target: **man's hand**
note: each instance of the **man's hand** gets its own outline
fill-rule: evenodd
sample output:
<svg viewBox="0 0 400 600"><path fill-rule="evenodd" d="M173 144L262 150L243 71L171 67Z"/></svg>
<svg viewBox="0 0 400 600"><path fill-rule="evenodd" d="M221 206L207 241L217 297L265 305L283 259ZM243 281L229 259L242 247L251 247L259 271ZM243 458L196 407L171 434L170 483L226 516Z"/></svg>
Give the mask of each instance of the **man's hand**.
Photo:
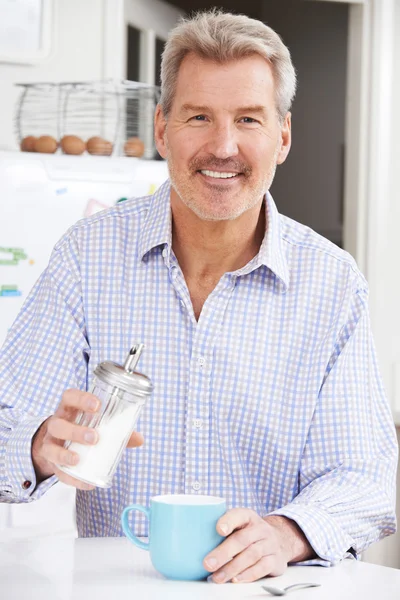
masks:
<svg viewBox="0 0 400 600"><path fill-rule="evenodd" d="M262 518L252 510L239 508L230 510L221 517L217 524L217 532L227 538L204 559L204 565L207 570L213 573L213 580L218 583L230 581L235 583L242 582L251 582L266 576L277 576L283 573L289 562L295 562L315 557L314 552L301 530L294 521L280 516L270 516Z"/></svg>
<svg viewBox="0 0 400 600"><path fill-rule="evenodd" d="M87 484L68 475L59 469L56 465L76 465L79 461L79 454L63 447L65 442L69 440L86 445L96 444L98 440L98 435L95 429L90 428L75 424L76 415L81 411L95 414L100 409L100 402L93 394L74 389L64 391L61 402L54 415L44 421L34 436L32 444L32 459L38 483L55 474L60 481L83 490L90 490L95 486ZM128 447L136 447L143 445L143 436L139 433L133 432L128 443Z"/></svg>

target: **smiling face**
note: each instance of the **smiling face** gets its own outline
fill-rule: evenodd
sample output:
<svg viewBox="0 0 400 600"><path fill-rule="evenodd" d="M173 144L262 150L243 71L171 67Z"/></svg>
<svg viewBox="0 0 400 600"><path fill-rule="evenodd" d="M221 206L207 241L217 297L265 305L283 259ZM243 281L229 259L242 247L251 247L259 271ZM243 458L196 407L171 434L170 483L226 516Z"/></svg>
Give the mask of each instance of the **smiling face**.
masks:
<svg viewBox="0 0 400 600"><path fill-rule="evenodd" d="M276 108L273 72L269 63L257 54L224 64L219 64L191 53L186 56L180 66L175 94L170 113L166 121L159 106L155 117L155 134L158 151L167 160L172 184L171 203L181 201L201 219L214 221L235 219L248 210L261 203L264 195L271 185L277 164L284 162L290 148L290 113L282 125L279 121Z"/></svg>

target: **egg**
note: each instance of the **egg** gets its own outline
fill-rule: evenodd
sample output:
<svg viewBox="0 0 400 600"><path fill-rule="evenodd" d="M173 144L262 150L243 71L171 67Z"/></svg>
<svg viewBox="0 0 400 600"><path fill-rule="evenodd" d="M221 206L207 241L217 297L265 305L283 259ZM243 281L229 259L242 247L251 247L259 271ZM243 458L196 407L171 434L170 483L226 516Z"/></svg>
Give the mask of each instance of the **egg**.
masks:
<svg viewBox="0 0 400 600"><path fill-rule="evenodd" d="M58 143L54 137L45 135L38 138L34 143L34 151L41 153L55 153L58 147Z"/></svg>
<svg viewBox="0 0 400 600"><path fill-rule="evenodd" d="M126 156L135 157L139 157L143 156L145 148L143 142L140 138L136 137L131 137L125 142L124 147L124 151Z"/></svg>
<svg viewBox="0 0 400 600"><path fill-rule="evenodd" d="M86 141L86 148L89 153L93 155L102 155L107 156L111 155L113 148L112 143L103 138L98 136L95 136Z"/></svg>
<svg viewBox="0 0 400 600"><path fill-rule="evenodd" d="M21 140L20 147L21 151L30 152L34 152L34 145L37 139L35 136L27 136Z"/></svg>
<svg viewBox="0 0 400 600"><path fill-rule="evenodd" d="M61 145L60 143L62 149L65 154L76 155L81 155L86 149L86 145L84 141L80 137L73 135L65 135L61 140Z"/></svg>

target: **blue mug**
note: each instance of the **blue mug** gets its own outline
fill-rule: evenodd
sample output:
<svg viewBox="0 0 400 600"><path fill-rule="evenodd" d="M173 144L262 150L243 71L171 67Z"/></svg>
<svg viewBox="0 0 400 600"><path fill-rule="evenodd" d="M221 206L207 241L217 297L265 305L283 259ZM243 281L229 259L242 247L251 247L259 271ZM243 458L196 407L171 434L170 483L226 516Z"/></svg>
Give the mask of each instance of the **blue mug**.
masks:
<svg viewBox="0 0 400 600"><path fill-rule="evenodd" d="M224 499L219 497L202 495L183 495L164 495L156 496L151 499L149 509L137 504L126 507L121 516L122 527L125 534L130 541L140 548L150 551L151 560L155 569L168 578L182 580L201 580L211 574L203 567L203 561L207 554L222 542L224 538L217 533L216 528L217 521L226 511L226 503ZM149 520L149 543L144 542L134 535L129 526L128 517L131 510L137 510L145 514Z"/></svg>

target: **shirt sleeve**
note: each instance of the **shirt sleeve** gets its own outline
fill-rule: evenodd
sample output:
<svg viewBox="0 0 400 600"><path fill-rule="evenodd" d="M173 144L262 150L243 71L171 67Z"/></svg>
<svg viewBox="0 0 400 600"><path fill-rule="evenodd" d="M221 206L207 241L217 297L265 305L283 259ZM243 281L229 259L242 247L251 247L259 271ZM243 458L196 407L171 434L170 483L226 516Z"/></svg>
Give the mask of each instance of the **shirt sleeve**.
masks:
<svg viewBox="0 0 400 600"><path fill-rule="evenodd" d="M48 266L32 290L12 327L0 352L0 502L19 503L35 500L45 493L58 479L54 476L37 485L31 455L32 438L44 420L54 413L64 391L70 387L87 390L87 367L90 350L86 332L79 272L78 250L70 237L65 236L53 252Z"/></svg>
<svg viewBox="0 0 400 600"><path fill-rule="evenodd" d="M398 452L395 428L380 376L370 326L368 310L368 293L365 286L352 294L346 321L340 330L324 376L299 471L299 494L287 505L271 513L284 516L296 522L302 530L319 558L302 564L334 565L346 557L358 557L370 544L396 531L395 502L396 471Z"/></svg>

